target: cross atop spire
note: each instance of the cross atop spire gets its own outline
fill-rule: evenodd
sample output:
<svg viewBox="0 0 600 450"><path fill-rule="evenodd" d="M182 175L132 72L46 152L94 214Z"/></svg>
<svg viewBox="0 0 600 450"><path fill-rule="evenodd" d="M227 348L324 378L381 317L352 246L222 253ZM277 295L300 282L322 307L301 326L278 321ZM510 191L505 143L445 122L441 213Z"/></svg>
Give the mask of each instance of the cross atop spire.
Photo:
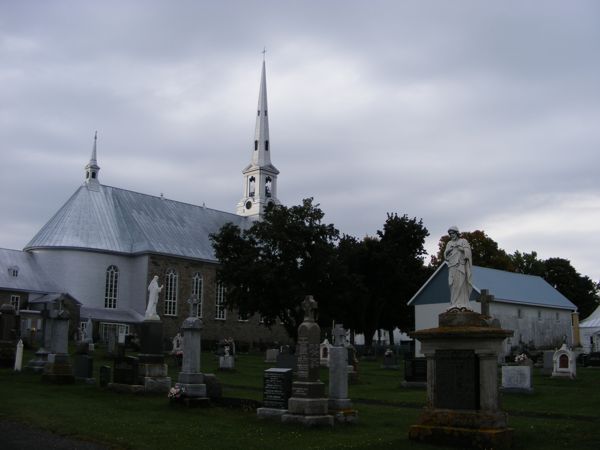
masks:
<svg viewBox="0 0 600 450"><path fill-rule="evenodd" d="M91 189L97 190L99 186L98 173L99 175L100 168L97 163L97 130L94 136L94 140L92 152L91 157L88 163L85 167L85 171L86 175L85 182L87 186Z"/></svg>

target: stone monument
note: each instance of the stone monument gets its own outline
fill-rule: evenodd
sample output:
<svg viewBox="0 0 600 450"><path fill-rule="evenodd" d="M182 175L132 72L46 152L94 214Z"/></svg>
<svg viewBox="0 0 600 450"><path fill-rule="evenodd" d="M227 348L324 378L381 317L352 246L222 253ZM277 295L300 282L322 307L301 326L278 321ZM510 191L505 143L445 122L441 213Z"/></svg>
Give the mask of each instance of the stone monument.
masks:
<svg viewBox="0 0 600 450"><path fill-rule="evenodd" d="M29 361L25 367L25 371L30 371L36 373L42 373L45 365L47 364L52 333L52 320L50 317L49 303L44 303L44 308L41 313L42 322L41 331L42 329L41 345L35 353L35 357Z"/></svg>
<svg viewBox="0 0 600 450"><path fill-rule="evenodd" d="M458 228L452 227L449 231L451 239L446 248L445 254L449 267L449 286L452 302L450 308L439 316L439 327L420 330L410 334L421 342L421 348L427 360L427 404L418 420L418 424L410 426L409 435L410 440L467 448L482 448L509 449L512 443L512 429L508 428L507 414L500 410L497 363L505 339L513 335L513 331L501 329L491 317L470 311L468 301L471 292L470 275L470 248L467 241L458 237Z"/></svg>
<svg viewBox="0 0 600 450"><path fill-rule="evenodd" d="M522 365L503 365L501 371L501 391L504 393L518 393L531 394L534 392L532 384L532 366L528 364L524 364Z"/></svg>
<svg viewBox="0 0 600 450"><path fill-rule="evenodd" d="M346 332L341 324L336 324L333 330L333 335L334 343L329 349L329 413L334 415L336 422L353 422L357 420L358 416L357 411L352 408L352 403L348 396L348 352L345 345L346 337Z"/></svg>
<svg viewBox="0 0 600 450"><path fill-rule="evenodd" d="M0 307L0 367L11 367L14 365L16 350L17 326L17 318L14 306L10 304L2 304Z"/></svg>
<svg viewBox="0 0 600 450"><path fill-rule="evenodd" d="M171 379L168 375L168 367L164 360L163 347L163 324L156 311L156 307L158 300L158 296L163 287L158 285L158 276L155 276L148 287L149 297L145 318L140 327L141 332L140 341L140 347L138 371L138 376L139 384L143 385L146 392L167 393L171 387Z"/></svg>
<svg viewBox="0 0 600 450"><path fill-rule="evenodd" d="M292 385L292 396L288 402L288 412L282 416L282 422L289 423L300 423L308 426L333 425L333 416L328 415L328 400L325 396L324 384L319 379L320 359L319 355L320 333L320 328L314 319L318 304L311 296L306 296L302 304L304 311L304 320L298 329L298 334L296 352L297 361L296 378Z"/></svg>
<svg viewBox="0 0 600 450"><path fill-rule="evenodd" d="M234 347L226 343L223 348L224 354L219 357L219 370L224 370L231 371L235 369L235 357L232 353Z"/></svg>
<svg viewBox="0 0 600 450"><path fill-rule="evenodd" d="M287 413L288 402L292 392L292 386L293 372L291 368L271 368L264 371L263 380L263 406L257 409L257 417L261 419L280 418L283 414Z"/></svg>
<svg viewBox="0 0 600 450"><path fill-rule="evenodd" d="M568 348L566 343L563 343L560 349L555 352L553 356L553 366L552 377L575 379L576 377L576 365L575 354Z"/></svg>
<svg viewBox="0 0 600 450"><path fill-rule="evenodd" d="M23 354L23 350L24 346L23 342L20 338L19 340L16 347L15 361L14 366L14 371L19 372L22 370Z"/></svg>
<svg viewBox="0 0 600 450"><path fill-rule="evenodd" d="M43 368L42 381L64 384L72 383L75 381L68 351L69 319L69 312L63 309L62 300L60 296L53 307L50 311L51 325L50 353L48 355L48 361Z"/></svg>
<svg viewBox="0 0 600 450"><path fill-rule="evenodd" d="M190 308L190 315L183 323L182 327L183 335L182 351L183 351L181 372L179 374L175 389L179 389L182 393L182 397L185 403L189 404L208 403L207 390L204 380L204 376L201 370L201 337L202 321L195 312L198 304L198 298L194 294L188 301Z"/></svg>

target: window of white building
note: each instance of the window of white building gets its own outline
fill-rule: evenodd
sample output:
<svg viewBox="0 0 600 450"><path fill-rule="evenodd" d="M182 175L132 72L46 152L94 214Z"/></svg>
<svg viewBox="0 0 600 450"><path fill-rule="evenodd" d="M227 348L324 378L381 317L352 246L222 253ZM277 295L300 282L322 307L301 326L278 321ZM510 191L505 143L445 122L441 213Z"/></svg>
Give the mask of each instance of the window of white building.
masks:
<svg viewBox="0 0 600 450"><path fill-rule="evenodd" d="M118 287L118 281L119 271L118 266L112 265L107 268L106 274L105 291L105 308L111 309L115 309L117 307Z"/></svg>
<svg viewBox="0 0 600 450"><path fill-rule="evenodd" d="M20 309L20 296L18 295L11 295L10 301L12 306L14 307L15 311L19 311Z"/></svg>
<svg viewBox="0 0 600 450"><path fill-rule="evenodd" d="M126 335L130 334L130 330L129 325L125 324L101 322L99 326L100 337L103 342L108 342L110 334L113 333L117 339L119 335ZM115 343L117 340L115 338Z"/></svg>

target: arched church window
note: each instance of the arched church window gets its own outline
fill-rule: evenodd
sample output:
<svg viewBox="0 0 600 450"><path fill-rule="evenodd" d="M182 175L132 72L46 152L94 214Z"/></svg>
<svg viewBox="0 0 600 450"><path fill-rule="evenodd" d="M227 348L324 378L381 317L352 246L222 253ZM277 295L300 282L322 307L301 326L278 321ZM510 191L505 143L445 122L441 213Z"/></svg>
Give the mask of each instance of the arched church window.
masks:
<svg viewBox="0 0 600 450"><path fill-rule="evenodd" d="M248 190L249 194L247 194L251 197L254 197L255 195L255 177L253 176L252 175L249 179L249 185Z"/></svg>
<svg viewBox="0 0 600 450"><path fill-rule="evenodd" d="M257 151L258 149L258 140L255 140L254 143L254 150Z"/></svg>
<svg viewBox="0 0 600 450"><path fill-rule="evenodd" d="M215 319L220 320L226 320L226 307L225 303L226 289L223 283L219 282L216 287L215 310Z"/></svg>
<svg viewBox="0 0 600 450"><path fill-rule="evenodd" d="M201 273L196 272L192 279L192 295L195 295L198 301L197 310L197 317L202 317L203 292L203 278Z"/></svg>
<svg viewBox="0 0 600 450"><path fill-rule="evenodd" d="M118 289L118 285L119 271L118 266L112 265L107 268L106 272L105 285L105 308L110 309L114 309L117 307Z"/></svg>
<svg viewBox="0 0 600 450"><path fill-rule="evenodd" d="M271 197L272 187L272 181L271 177L267 176L265 180L265 196L267 197Z"/></svg>
<svg viewBox="0 0 600 450"><path fill-rule="evenodd" d="M269 142L267 139L265 142L265 151L269 151Z"/></svg>
<svg viewBox="0 0 600 450"><path fill-rule="evenodd" d="M176 271L172 269L169 269L166 274L165 285L164 284L165 292L165 299L164 314L171 316L177 316L177 302L178 280L178 276Z"/></svg>

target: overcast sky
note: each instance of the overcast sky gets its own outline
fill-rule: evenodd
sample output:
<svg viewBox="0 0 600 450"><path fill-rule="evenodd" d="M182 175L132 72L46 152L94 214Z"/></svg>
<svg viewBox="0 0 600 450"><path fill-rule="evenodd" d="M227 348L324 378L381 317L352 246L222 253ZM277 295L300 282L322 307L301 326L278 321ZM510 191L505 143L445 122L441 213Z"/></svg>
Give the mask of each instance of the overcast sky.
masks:
<svg viewBox="0 0 600 450"><path fill-rule="evenodd" d="M272 163L279 169L278 190L280 201L291 206L312 195L340 231L359 237L375 234L391 211L422 219L431 234L426 246L431 254L451 224L464 231L483 230L508 252L536 250L541 258L558 257L568 258L579 272L600 280L600 2L594 1L248 1L54 1L0 0L0 247L21 249L84 181L84 168L91 154L94 131L98 130L98 159L101 183L232 212L242 195L242 170L251 159L263 47L266 53Z"/></svg>

